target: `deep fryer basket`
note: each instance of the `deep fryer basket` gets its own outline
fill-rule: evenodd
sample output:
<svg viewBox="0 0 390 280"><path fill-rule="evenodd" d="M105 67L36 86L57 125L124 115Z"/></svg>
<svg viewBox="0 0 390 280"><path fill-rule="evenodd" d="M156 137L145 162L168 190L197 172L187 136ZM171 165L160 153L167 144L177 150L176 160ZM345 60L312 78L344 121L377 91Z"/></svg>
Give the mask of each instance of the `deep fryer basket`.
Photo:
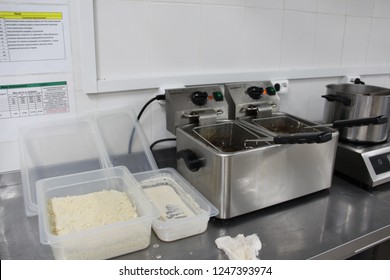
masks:
<svg viewBox="0 0 390 280"><path fill-rule="evenodd" d="M298 120L292 118L288 116L276 116L272 117L260 118L251 120L251 122L257 126L257 127L265 129L273 134L288 134L301 133L318 132L319 130L315 128L309 128L308 125Z"/></svg>
<svg viewBox="0 0 390 280"><path fill-rule="evenodd" d="M221 152L235 152L245 150L245 144L246 140L251 139L256 139L260 136L254 133L249 130L238 124L233 122L226 122L224 123L220 123L209 125L204 126L200 126L193 128L193 132L197 135L206 143L211 146L215 149ZM265 146L269 144L268 142L258 142L255 147Z"/></svg>

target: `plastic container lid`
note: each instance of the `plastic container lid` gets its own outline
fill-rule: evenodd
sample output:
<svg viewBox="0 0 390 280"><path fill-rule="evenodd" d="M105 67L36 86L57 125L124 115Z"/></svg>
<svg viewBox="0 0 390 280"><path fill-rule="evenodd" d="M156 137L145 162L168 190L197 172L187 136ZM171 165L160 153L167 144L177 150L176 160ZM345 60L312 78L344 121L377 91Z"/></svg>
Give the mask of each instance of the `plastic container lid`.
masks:
<svg viewBox="0 0 390 280"><path fill-rule="evenodd" d="M126 166L131 173L135 173L140 172L157 169L157 165L151 151L146 137L135 116L134 112L128 109L116 110L100 112L94 115L94 123L95 123L103 141L103 144L108 155L110 163L114 166Z"/></svg>
<svg viewBox="0 0 390 280"><path fill-rule="evenodd" d="M47 124L22 130L19 139L19 144L21 159L21 170L24 193L25 208L27 216L37 215L36 182L41 179L81 172L99 169L109 166L109 164L101 148L96 141L97 136L91 124L88 120L78 120L61 122Z"/></svg>
<svg viewBox="0 0 390 280"><path fill-rule="evenodd" d="M163 169L134 174L134 176L144 190L161 187L167 187L176 194L169 199L163 192L167 190L161 188L161 194L160 198L152 197L146 191L146 195L159 211L160 217L154 220L152 224L153 230L162 241L172 241L202 233L207 229L208 223L210 217L218 215L219 211L206 199L197 191L175 170L171 168L165 168ZM178 204L180 203L172 202L175 198L179 198L184 205L183 207ZM187 210L193 213L188 214ZM164 196L164 200L160 199Z"/></svg>
<svg viewBox="0 0 390 280"><path fill-rule="evenodd" d="M72 174L116 166L124 165L133 173L157 169L157 165L149 148L147 140L142 129L139 125L131 108L125 107L102 111L98 111L83 117L54 123L46 122L38 126L21 129L19 136L19 145L21 160L21 169L26 215L31 216L37 215L36 182L41 179Z"/></svg>

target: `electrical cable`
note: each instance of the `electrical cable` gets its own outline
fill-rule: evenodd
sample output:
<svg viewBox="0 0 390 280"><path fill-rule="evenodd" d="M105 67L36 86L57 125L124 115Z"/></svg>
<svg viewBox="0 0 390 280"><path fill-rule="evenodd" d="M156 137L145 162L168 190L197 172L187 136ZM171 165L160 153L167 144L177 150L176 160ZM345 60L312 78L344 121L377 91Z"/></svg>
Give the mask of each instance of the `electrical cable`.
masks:
<svg viewBox="0 0 390 280"><path fill-rule="evenodd" d="M150 145L150 149L153 150L153 147L157 144L161 143L162 142L172 141L176 141L176 138L163 138L165 139L161 139L154 142Z"/></svg>
<svg viewBox="0 0 390 280"><path fill-rule="evenodd" d="M140 111L137 117L138 122L139 121L143 113L147 107L148 106L154 101L157 100L157 97L154 97L151 99L145 104L144 105Z"/></svg>
<svg viewBox="0 0 390 280"><path fill-rule="evenodd" d="M140 119L145 110L153 101L158 100L165 100L165 94L160 94L158 95L157 95L151 99L146 103L144 105L140 111L137 117L137 121L140 121ZM135 132L135 126L134 126L131 133L128 146L128 154L131 154L133 141Z"/></svg>

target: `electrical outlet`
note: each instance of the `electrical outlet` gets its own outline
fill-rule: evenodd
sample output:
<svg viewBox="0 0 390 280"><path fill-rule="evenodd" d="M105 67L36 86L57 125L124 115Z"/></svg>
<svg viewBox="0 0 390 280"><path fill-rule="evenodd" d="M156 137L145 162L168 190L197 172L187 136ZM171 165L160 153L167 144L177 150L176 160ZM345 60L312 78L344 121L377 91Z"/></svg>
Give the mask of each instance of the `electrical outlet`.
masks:
<svg viewBox="0 0 390 280"><path fill-rule="evenodd" d="M272 83L272 84L276 90L278 94L284 94L288 93L288 87L289 83L288 80L275 80L270 82Z"/></svg>
<svg viewBox="0 0 390 280"><path fill-rule="evenodd" d="M358 75L352 75L348 76L345 76L341 78L340 83L355 83L355 80L358 79L360 80L362 78Z"/></svg>

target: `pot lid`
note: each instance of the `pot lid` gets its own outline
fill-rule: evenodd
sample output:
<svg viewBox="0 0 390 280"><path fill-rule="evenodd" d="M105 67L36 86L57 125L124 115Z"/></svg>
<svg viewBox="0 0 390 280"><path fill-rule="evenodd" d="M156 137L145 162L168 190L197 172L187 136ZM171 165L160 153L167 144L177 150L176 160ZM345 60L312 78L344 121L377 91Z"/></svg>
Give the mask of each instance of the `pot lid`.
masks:
<svg viewBox="0 0 390 280"><path fill-rule="evenodd" d="M359 95L372 96L374 95L377 96L379 95L382 96L390 95L390 89L388 88L381 87L369 85L351 84L331 84L326 86L328 89L334 91L334 93L349 94Z"/></svg>

